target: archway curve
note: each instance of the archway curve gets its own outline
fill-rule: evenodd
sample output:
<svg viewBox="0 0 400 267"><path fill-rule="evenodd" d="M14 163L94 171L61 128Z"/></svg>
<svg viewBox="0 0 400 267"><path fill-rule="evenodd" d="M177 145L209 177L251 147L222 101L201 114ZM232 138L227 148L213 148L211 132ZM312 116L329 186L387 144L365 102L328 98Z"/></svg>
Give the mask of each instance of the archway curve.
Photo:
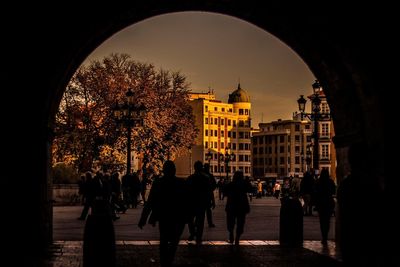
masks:
<svg viewBox="0 0 400 267"><path fill-rule="evenodd" d="M31 223L23 229L18 229L10 222L9 227L19 234L5 239L10 241L24 239L36 244L36 250L45 247L51 239L51 219L48 163L51 138L52 121L65 87L72 75L89 53L110 36L127 26L151 16L180 11L209 11L233 16L254 24L279 38L296 52L307 64L325 88L328 100L332 108L337 138L335 142L338 149L338 157L345 159L337 164L344 170L347 163L347 147L355 140L365 140L373 151L369 155L374 162L371 172L375 174L373 184L381 184L380 191L383 191L387 182L384 178L384 150L383 119L383 106L380 88L379 53L375 46L379 40L371 41L369 31L375 23L368 16L351 12L329 15L325 13L318 16L314 9L309 12L290 12L286 9L274 6L263 7L261 2L241 1L160 1L156 0L131 3L99 5L95 7L78 7L68 3L52 6L42 10L23 12L19 20L26 23L26 32L34 33L32 45L24 48L28 53L21 54L21 44L26 44L25 36L17 36L16 29L13 25L6 29L4 34L13 40L6 44L7 54L3 62L9 65L4 86L17 89L7 94L10 99L20 99L22 106L31 112L24 113L33 137L26 141L10 135L8 140L15 145L10 150L10 155L19 154L15 151L31 151L36 154L26 165L32 175L16 174L17 185L20 185L21 204L31 203L31 208L25 216L31 217ZM34 63L39 63L40 68L33 68L21 79L15 62L28 60ZM20 124L16 115L10 116L11 126L17 131L26 132L26 125ZM13 218L25 218L12 211ZM9 165L18 170L19 162ZM6 16L0 20L9 26ZM25 94L25 99L20 98L21 91ZM374 222L367 222L372 227ZM30 253L35 254L33 249Z"/></svg>

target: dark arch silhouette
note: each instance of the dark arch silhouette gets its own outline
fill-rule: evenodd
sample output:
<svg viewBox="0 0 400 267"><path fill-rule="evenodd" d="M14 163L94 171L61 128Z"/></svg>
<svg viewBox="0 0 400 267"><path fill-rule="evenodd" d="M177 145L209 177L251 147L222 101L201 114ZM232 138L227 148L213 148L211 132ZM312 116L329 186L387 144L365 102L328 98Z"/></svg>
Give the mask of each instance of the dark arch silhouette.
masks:
<svg viewBox="0 0 400 267"><path fill-rule="evenodd" d="M338 157L338 178L348 169L347 152L349 145L357 140L363 140L369 147L367 158L373 163L365 186L376 187L381 195L390 181L384 178L384 157L383 110L381 81L386 80L382 76L380 54L383 41L378 38L372 40L370 30L384 26L382 22L371 19L368 12L356 12L335 7L338 12L326 13L326 8L318 7L302 12L296 9L289 10L273 5L263 7L263 2L249 1L201 1L183 0L169 1L153 0L114 4L110 3L84 7L67 2L44 6L10 6L4 10L5 16L1 16L0 21L3 26L3 71L1 76L3 100L15 105L10 108L3 108L4 144L7 148L5 152L4 176L2 187L7 220L3 241L9 243L9 255L22 253L18 250L21 240L30 245L30 250L24 250L26 265L35 266L33 262L40 259L52 239L52 210L49 167L50 146L52 142L52 123L65 87L74 72L88 55L107 38L125 27L155 15L179 11L209 11L234 16L254 24L278 37L300 55L324 87L332 112L336 134L335 143ZM384 229L383 224L385 217L370 221L366 215L364 227L368 229ZM379 243L370 242L366 233L365 240L374 248L379 248ZM16 221L23 221L23 227L17 226Z"/></svg>

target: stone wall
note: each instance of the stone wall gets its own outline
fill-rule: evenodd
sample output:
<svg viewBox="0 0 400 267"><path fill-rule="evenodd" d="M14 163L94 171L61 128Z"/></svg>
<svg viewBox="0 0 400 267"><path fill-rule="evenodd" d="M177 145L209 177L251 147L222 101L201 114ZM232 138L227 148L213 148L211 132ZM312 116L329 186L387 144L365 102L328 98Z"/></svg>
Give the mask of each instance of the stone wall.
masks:
<svg viewBox="0 0 400 267"><path fill-rule="evenodd" d="M54 205L79 205L81 202L80 197L78 193L78 185L76 184L53 184L53 201Z"/></svg>

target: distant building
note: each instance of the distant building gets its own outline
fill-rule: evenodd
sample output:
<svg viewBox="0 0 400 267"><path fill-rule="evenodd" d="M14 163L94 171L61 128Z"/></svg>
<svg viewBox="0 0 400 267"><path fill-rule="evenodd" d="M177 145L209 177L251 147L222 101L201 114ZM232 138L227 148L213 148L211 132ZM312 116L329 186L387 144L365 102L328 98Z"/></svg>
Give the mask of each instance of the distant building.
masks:
<svg viewBox="0 0 400 267"><path fill-rule="evenodd" d="M252 154L253 176L260 179L271 178L279 178L291 176L297 176L301 177L305 171L311 170L312 166L313 148L312 138L313 128L313 122L304 116L302 119L300 113L294 113L292 120L280 120L259 124L260 132L253 132L252 143ZM319 122L319 169L327 168L333 179L336 180L336 154L332 139L334 135L333 123L329 117ZM330 113L325 94L322 90L318 93L321 100L321 113L326 114Z"/></svg>
<svg viewBox="0 0 400 267"><path fill-rule="evenodd" d="M215 177L226 177L227 171L230 178L235 170L242 170L245 176L251 176L251 107L250 98L246 91L238 84L238 88L229 95L228 104L216 99L213 92L203 93L190 93L190 101L195 117L196 126L199 130L199 134L193 147L180 151L180 155L175 160L177 167L177 176L188 176L193 170L193 163L198 160L204 163L209 162L211 166L211 170ZM223 157L226 153L233 154L234 158L228 164L228 169Z"/></svg>

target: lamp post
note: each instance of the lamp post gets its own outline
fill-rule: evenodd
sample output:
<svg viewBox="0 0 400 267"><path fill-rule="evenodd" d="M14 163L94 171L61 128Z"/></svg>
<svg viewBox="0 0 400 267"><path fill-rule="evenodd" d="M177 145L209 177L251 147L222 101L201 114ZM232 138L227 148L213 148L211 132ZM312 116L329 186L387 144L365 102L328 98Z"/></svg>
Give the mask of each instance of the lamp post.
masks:
<svg viewBox="0 0 400 267"><path fill-rule="evenodd" d="M135 102L133 90L129 89L126 94L126 101L122 104L116 103L113 109L114 116L116 121L119 125L123 125L127 131L127 167L126 174L130 174L131 170L131 155L132 137L131 133L133 128L143 127L143 121L145 113L145 109L143 105L139 105Z"/></svg>
<svg viewBox="0 0 400 267"><path fill-rule="evenodd" d="M330 118L330 114L328 113L321 114L320 106L321 102L320 94L322 89L317 79L312 85L313 93L310 97L312 105L311 113L305 113L305 107L307 101L302 94L298 100L297 100L301 117L301 118L306 117L311 121L313 121L313 152L313 167L315 174L319 174L319 122L325 119Z"/></svg>
<svg viewBox="0 0 400 267"><path fill-rule="evenodd" d="M228 150L228 148L226 148L225 154L220 154L221 160L224 161L225 165L226 173L226 179L229 180L229 162L234 161L235 159L235 154L233 152L229 153Z"/></svg>

